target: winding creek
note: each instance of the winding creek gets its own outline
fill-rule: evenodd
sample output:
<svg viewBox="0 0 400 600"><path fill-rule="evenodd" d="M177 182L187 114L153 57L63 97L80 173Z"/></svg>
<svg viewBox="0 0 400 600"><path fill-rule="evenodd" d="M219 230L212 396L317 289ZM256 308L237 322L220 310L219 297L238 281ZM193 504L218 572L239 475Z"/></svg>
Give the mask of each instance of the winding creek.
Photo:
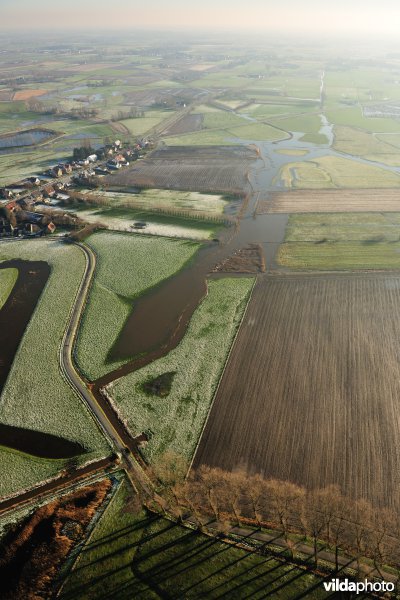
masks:
<svg viewBox="0 0 400 600"><path fill-rule="evenodd" d="M275 257L279 245L283 242L288 218L287 214L256 214L257 203L260 198L268 200L268 192L286 189L278 174L284 165L301 160L312 160L326 155L348 158L356 162L377 166L400 175L400 168L343 154L332 149L333 128L322 114L320 132L326 136L327 144L316 147L311 143L302 141L303 132L293 132L290 138L275 142L257 142L241 139L241 143L254 146L258 150L251 165L245 200L236 225L222 230L218 239L204 243L193 260L186 268L139 298L117 342L110 352L110 358L128 361L122 366L94 382L93 391L100 403L105 403L100 389L115 379L134 371L163 356L176 347L184 335L192 315L207 292L207 279L239 275L211 273L216 265L240 249L254 243L261 245L266 259L267 275L277 272ZM49 275L48 264L19 261L9 261L1 264L0 268L13 267L19 269L19 276L13 292L0 313L0 390L4 384L23 333ZM81 453L83 449L65 445L70 443L63 439L25 431L0 425L0 442L12 448L39 456L55 458L68 458ZM293 150L302 150L307 153L299 159L289 153ZM15 318L15 307L18 311L18 319ZM36 435L40 435L44 438L40 441ZM10 319L11 308L14 316Z"/></svg>
<svg viewBox="0 0 400 600"><path fill-rule="evenodd" d="M321 114L321 128L319 133L326 135L327 143L318 146L301 140L304 132L292 132L291 138L273 142L256 142L252 140L240 140L244 144L258 148L258 156L253 162L247 187L248 199L236 226L223 230L217 241L205 243L189 266L139 298L117 342L109 354L112 359L127 359L136 357L118 369L97 380L95 386L97 392L105 385L118 378L142 367L166 354L178 345L195 310L207 292L206 279L228 275L212 274L215 266L238 250L250 244L256 243L262 246L266 260L267 274L272 274L277 268L275 257L279 245L283 242L288 218L287 214L256 214L257 202L260 197L268 200L268 192L285 190L284 184L278 174L284 165L297 161L317 159L327 155L348 159L371 166L377 166L400 175L400 168L338 152L331 147L334 140L333 126L329 123L324 114ZM306 154L298 158L285 152L302 149Z"/></svg>

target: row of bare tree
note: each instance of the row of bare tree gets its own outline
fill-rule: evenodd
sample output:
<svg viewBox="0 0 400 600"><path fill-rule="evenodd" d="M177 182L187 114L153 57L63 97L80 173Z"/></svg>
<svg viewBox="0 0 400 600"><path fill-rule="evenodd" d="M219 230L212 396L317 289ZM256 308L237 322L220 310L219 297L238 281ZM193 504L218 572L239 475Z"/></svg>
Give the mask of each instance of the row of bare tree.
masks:
<svg viewBox="0 0 400 600"><path fill-rule="evenodd" d="M314 563L317 567L321 549L325 548L333 554L336 570L340 567L340 554L356 561L360 570L362 556L370 559L378 573L382 574L383 565L400 566L400 516L396 511L385 508L375 509L366 499L354 500L342 494L338 485L330 485L322 489L310 491L291 482L265 478L258 474L249 475L243 470L229 472L203 465L186 478L187 464L183 458L172 453L165 453L153 468L154 479L160 484L160 495L155 498L162 510L173 515L180 521L189 520L195 522L200 529L211 520L215 522L279 530L293 558L297 545L304 543L312 547Z"/></svg>

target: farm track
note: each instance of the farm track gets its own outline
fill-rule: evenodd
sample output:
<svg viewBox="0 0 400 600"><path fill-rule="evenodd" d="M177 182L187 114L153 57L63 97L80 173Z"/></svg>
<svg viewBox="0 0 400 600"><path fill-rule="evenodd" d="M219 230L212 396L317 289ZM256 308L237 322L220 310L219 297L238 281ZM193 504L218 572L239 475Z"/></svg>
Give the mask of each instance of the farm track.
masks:
<svg viewBox="0 0 400 600"><path fill-rule="evenodd" d="M229 470L240 467L272 477L296 482L311 489L337 482L345 494L368 499L376 505L400 508L397 492L400 464L398 399L400 395L400 274L336 275L260 276L223 377L194 461L194 467L207 464Z"/></svg>

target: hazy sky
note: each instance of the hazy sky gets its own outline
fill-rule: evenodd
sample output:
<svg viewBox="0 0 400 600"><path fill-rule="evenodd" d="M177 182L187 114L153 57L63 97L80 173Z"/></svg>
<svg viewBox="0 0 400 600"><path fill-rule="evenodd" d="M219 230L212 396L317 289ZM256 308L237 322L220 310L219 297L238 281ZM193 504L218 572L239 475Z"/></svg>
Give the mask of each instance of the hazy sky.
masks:
<svg viewBox="0 0 400 600"><path fill-rule="evenodd" d="M357 33L398 35L400 30L400 0L175 0L63 0L0 0L0 29L31 29L66 28L83 29L96 28L123 29L134 28L175 29L184 28L188 29L263 30L282 30L299 33L323 33L328 32L340 34Z"/></svg>

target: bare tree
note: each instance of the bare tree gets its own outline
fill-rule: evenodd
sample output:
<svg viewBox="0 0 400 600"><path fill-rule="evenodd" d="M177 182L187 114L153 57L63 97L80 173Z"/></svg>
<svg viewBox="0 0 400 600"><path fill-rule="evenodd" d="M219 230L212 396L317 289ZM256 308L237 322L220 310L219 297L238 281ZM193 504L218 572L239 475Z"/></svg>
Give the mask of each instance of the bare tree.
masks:
<svg viewBox="0 0 400 600"><path fill-rule="evenodd" d="M263 499L265 495L265 481L260 474L256 474L249 478L247 483L246 490L246 496L250 502L252 512L255 519L257 522L260 529L262 525L262 511Z"/></svg>
<svg viewBox="0 0 400 600"><path fill-rule="evenodd" d="M225 509L227 513L233 515L238 526L240 524L242 513L244 491L246 487L246 473L241 470L239 471L224 473L221 483L220 489L221 493L220 497Z"/></svg>
<svg viewBox="0 0 400 600"><path fill-rule="evenodd" d="M220 519L220 508L219 493L221 485L221 481L224 473L220 468L212 468L203 464L197 472L199 480L204 487L209 506L217 521Z"/></svg>
<svg viewBox="0 0 400 600"><path fill-rule="evenodd" d="M267 496L264 500L270 503L271 515L274 522L280 525L286 543L289 548L289 532L294 529L301 522L304 511L305 493L304 489L292 483L285 481L271 480L266 481Z"/></svg>

